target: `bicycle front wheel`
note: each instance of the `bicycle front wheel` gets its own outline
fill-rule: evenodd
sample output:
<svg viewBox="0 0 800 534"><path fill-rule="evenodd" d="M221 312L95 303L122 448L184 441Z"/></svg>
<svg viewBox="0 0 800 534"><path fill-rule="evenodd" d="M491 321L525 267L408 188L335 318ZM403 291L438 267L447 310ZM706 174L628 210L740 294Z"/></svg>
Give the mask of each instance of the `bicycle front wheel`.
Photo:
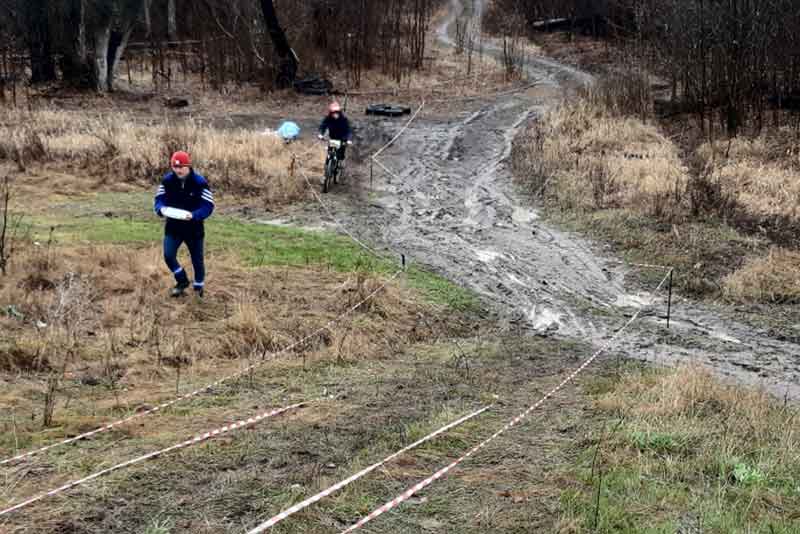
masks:
<svg viewBox="0 0 800 534"><path fill-rule="evenodd" d="M322 192L327 193L334 176L335 168L335 161L333 158L329 158L326 162L325 166L324 179L322 185Z"/></svg>

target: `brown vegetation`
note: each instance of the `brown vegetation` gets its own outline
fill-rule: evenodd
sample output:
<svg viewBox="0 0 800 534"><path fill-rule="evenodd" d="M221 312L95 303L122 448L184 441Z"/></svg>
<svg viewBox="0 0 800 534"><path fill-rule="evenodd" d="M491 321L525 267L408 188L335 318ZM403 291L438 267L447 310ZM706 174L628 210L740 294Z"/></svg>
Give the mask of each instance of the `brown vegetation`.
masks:
<svg viewBox="0 0 800 534"><path fill-rule="evenodd" d="M635 110L643 92L617 89L617 84L603 80L578 98L547 113L517 141L514 154L516 174L525 188L563 210L586 214L586 223L629 251L678 267L684 289L701 294L723 296L743 302L794 302L800 273L791 251L775 251L761 258L770 240L791 250L798 245L794 229L800 226L797 184L800 180L797 152L798 140L788 131L754 138L702 144L687 158L680 146L664 134L654 120L636 118L628 112ZM639 108L647 118L647 109Z"/></svg>
<svg viewBox="0 0 800 534"><path fill-rule="evenodd" d="M487 16L489 20L502 20L502 15L517 12L530 36L542 31L565 30L571 35L579 32L605 37L628 51L630 62L663 79L669 91L668 108L692 115L704 133L713 138L722 133L733 135L743 132L760 132L784 123L797 127L796 118L777 112L784 109L797 110L800 102L800 71L797 60L800 44L795 3L791 0L710 2L702 0L619 0L609 1L497 0Z"/></svg>
<svg viewBox="0 0 800 534"><path fill-rule="evenodd" d="M725 278L723 288L726 296L736 300L745 302L752 301L775 303L797 304L800 300L800 276L797 269L800 264L800 252L781 248L773 248L766 256L749 258L743 267Z"/></svg>
<svg viewBox="0 0 800 534"><path fill-rule="evenodd" d="M655 256L680 268L683 287L699 294L721 296L743 302L792 302L800 271L789 259L799 247L800 205L797 186L800 181L798 118L797 18L785 15L795 8L788 2L707 2L691 0L614 2L559 2L532 0L520 3L497 0L486 20L499 22L498 14L516 10L523 18L528 33L562 58L599 72L597 83L576 102L549 114L522 139L517 154L517 170L529 190L556 201L559 207L588 213L576 226L597 232L640 259ZM603 40L583 38L578 33L595 35Z"/></svg>
<svg viewBox="0 0 800 534"><path fill-rule="evenodd" d="M530 192L544 194L553 199L563 208L586 210L613 208L625 208L668 219L679 216L685 206L685 194L689 177L678 150L654 125L644 123L634 118L618 116L589 97L572 104L561 106L547 113L540 121L536 121L519 140L515 159L517 174L524 177L524 183Z"/></svg>
<svg viewBox="0 0 800 534"><path fill-rule="evenodd" d="M134 408L143 401L153 402L176 378L176 364L198 385L209 377L224 374L244 361L262 360L317 329L378 288L378 280L367 274L343 274L319 269L239 268L237 258L213 254L210 260L216 291L200 303L193 300L170 300L165 295L169 283L159 247L102 245L79 246L39 244L25 245L10 274L0 279L0 302L10 305L0 316L0 368L9 380L20 375L29 386L51 376L59 381L54 419L67 426L91 399L93 413L104 413L117 407ZM324 357L347 361L384 355L392 347L414 340L425 330L417 330L418 313L427 313L421 304L400 296L396 287L390 286L337 328L312 340L281 358L303 357L305 362ZM32 395L14 396L12 387L4 395L13 408L32 422L17 429L22 437L37 430L43 408ZM97 395L91 387L105 384L108 395Z"/></svg>
<svg viewBox="0 0 800 534"><path fill-rule="evenodd" d="M578 532L576 523L599 532L617 532L616 525L625 524L633 531L643 531L649 528L720 533L769 532L796 532L799 517L793 512L800 504L800 495L796 483L800 467L798 451L797 408L777 401L766 393L721 383L705 369L690 365L662 371L635 369L625 372L618 382L598 393L595 406L611 419L584 452L574 494L565 494L566 511L562 532Z"/></svg>
<svg viewBox="0 0 800 534"><path fill-rule="evenodd" d="M749 216L760 221L777 218L796 224L800 219L800 136L790 129L784 128L773 133L751 138L738 137L730 140L704 144L699 147L697 154L711 180L719 184L721 189L737 207Z"/></svg>
<svg viewBox="0 0 800 534"><path fill-rule="evenodd" d="M363 72L378 68L398 83L411 72L424 67L431 19L441 0L379 0L333 3L320 0L306 0L277 4L270 0L201 1L169 0L108 0L101 2L26 0L0 0L0 17L10 22L0 30L0 101L4 97L7 84L14 99L27 77L34 84L62 82L103 92L116 90L115 80L131 76L131 71L147 72L152 89L169 89L181 75L199 77L204 85L224 92L231 85L257 84L266 90L290 87L296 76L347 72L347 87L359 87Z"/></svg>
<svg viewBox="0 0 800 534"><path fill-rule="evenodd" d="M290 202L304 197L307 187L301 177L291 172L292 151L305 152L303 144L295 144L290 151L279 138L243 130L222 130L200 125L190 120L163 122L156 124L140 124L131 116L118 112L110 116L96 118L84 113L51 109L30 112L24 111L11 111L0 124L0 161L6 160L16 164L18 171L23 172L33 164L45 163L57 168L80 167L79 173L91 175L95 180L119 182L148 187L156 183L166 170L165 165L173 151L184 148L195 154L195 167L211 178L213 187L229 194L244 196L258 196L268 205Z"/></svg>

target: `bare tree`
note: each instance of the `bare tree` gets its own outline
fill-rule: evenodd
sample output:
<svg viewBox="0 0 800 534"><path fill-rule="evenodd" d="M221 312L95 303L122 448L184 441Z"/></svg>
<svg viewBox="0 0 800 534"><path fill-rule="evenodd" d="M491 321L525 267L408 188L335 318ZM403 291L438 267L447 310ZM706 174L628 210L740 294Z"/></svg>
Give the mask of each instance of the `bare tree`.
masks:
<svg viewBox="0 0 800 534"><path fill-rule="evenodd" d="M261 0L262 11L267 31L271 39L276 53L280 59L279 71L277 77L277 83L278 87L283 88L291 86L296 77L298 69L298 59L294 51L291 47L284 31L280 25L274 5L272 0Z"/></svg>
<svg viewBox="0 0 800 534"><path fill-rule="evenodd" d="M25 33L30 54L31 68L31 83L53 82L56 78L56 67L53 52L53 46L51 34L49 0L25 0L22 4L22 12L24 17Z"/></svg>
<svg viewBox="0 0 800 534"><path fill-rule="evenodd" d="M100 92L114 91L114 78L117 65L126 47L131 34L144 5L144 0L99 0L95 2L93 23L94 29L94 53L93 57L95 89Z"/></svg>
<svg viewBox="0 0 800 534"><path fill-rule="evenodd" d="M716 131L733 136L745 130L757 132L768 126L767 112L772 110L773 126L777 126L790 115L784 111L800 112L800 5L794 0L497 0L487 16L496 32L502 33L501 27L513 12L523 17L530 33L542 30L563 29L597 35L607 34L625 47L635 63L635 70L645 69L670 81L672 103L663 110L673 113L691 113L707 136L713 136Z"/></svg>
<svg viewBox="0 0 800 534"><path fill-rule="evenodd" d="M326 0L295 0L277 5L271 0L101 0L0 0L0 41L6 33L30 49L28 70L36 72L35 79L48 80L56 76L73 85L103 92L114 90L116 68L126 51L129 39L149 43L137 58L140 68L150 68L156 88L166 79L168 86L176 70L200 74L202 82L222 90L230 82L242 83L267 80L266 88L291 86L300 69L298 56L302 56L308 73L328 69L348 69L352 84L359 85L363 70L379 68L396 80L423 66L431 18L435 8L445 0L356 0L349 2Z"/></svg>
<svg viewBox="0 0 800 534"><path fill-rule="evenodd" d="M11 186L7 175L3 180L0 190L0 272L3 276L7 275L8 265L14 253L16 237L22 220L22 216L13 217L10 212Z"/></svg>
<svg viewBox="0 0 800 534"><path fill-rule="evenodd" d="M61 44L62 55L60 64L64 80L79 87L90 87L92 83L92 71L89 61L89 52L87 42L87 0L67 0L63 5L62 15L65 27L70 29L64 32Z"/></svg>
<svg viewBox="0 0 800 534"><path fill-rule="evenodd" d="M177 19L176 4L175 0L167 0L167 29L168 37L170 41L177 41Z"/></svg>

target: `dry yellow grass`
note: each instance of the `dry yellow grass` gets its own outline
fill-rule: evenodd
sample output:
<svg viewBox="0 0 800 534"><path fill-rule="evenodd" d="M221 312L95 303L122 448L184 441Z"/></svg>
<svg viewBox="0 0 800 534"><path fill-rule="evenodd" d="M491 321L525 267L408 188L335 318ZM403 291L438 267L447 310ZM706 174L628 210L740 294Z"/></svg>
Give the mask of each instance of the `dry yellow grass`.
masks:
<svg viewBox="0 0 800 534"><path fill-rule="evenodd" d="M143 185L154 184L165 171L169 156L174 150L185 149L191 152L198 171L209 176L215 189L236 195L259 196L268 204L289 202L304 197L307 187L304 180L291 170L292 151L308 151L308 146L293 144L291 150L278 138L244 130L225 130L209 128L184 119L150 125L138 123L132 116L120 113L97 118L85 113L55 110L13 111L0 123L0 158L16 162L21 171L34 163L45 162L56 165L76 164L82 167L81 174L113 174L117 178Z"/></svg>
<svg viewBox="0 0 800 534"><path fill-rule="evenodd" d="M776 225L782 227L800 220L800 146L794 132L784 130L775 135L746 138L741 137L718 143L706 143L698 148L697 153L714 183L718 183L722 195L732 200L737 209L755 221L777 221ZM775 303L794 303L800 301L800 252L774 247L766 256L749 258L743 267L723 279L723 293L729 299L741 302L757 301Z"/></svg>
<svg viewBox="0 0 800 534"><path fill-rule="evenodd" d="M638 221L635 229L627 223L605 228L633 253L659 254L676 264L701 265L708 273L694 279L710 278L716 295L740 302L792 303L800 300L800 253L776 248L767 257L746 256L765 253L767 246L749 231L760 224L765 239L791 239L791 228L800 221L800 145L795 134L789 131L751 139L739 138L721 143L701 145L696 152L703 176L692 176L682 161L678 146L660 132L656 125L625 115L625 101L638 99L637 92L614 91L608 80L598 88L584 92L581 97L546 114L527 131L515 147L514 162L517 178L533 193L544 195L567 212L595 212L588 218L608 215L624 221ZM684 229L686 224L700 225L703 238L697 243L688 242ZM672 223L672 236L663 233L663 222ZM749 232L738 232L737 223ZM737 272L743 257L747 263ZM712 287L704 281L698 288ZM663 243L663 251L652 244ZM696 286L686 283L691 291Z"/></svg>
<svg viewBox="0 0 800 534"><path fill-rule="evenodd" d="M755 301L778 303L795 303L800 302L800 252L778 248L773 248L766 257L755 257L748 260L743 267L725 278L723 284L724 294L730 299L742 302Z"/></svg>
<svg viewBox="0 0 800 534"><path fill-rule="evenodd" d="M387 76L377 73L370 74L348 99L349 109L357 109L375 103L375 99L380 95L389 95L415 108L424 98L428 106L444 103L454 98L465 98L480 95L487 95L507 89L512 86L506 81L502 72L494 61L487 58L476 65L471 74L467 75L465 71L458 69L455 62L452 70L445 67L443 70L436 67L420 73L414 73L405 78L399 86Z"/></svg>
<svg viewBox="0 0 800 534"><path fill-rule="evenodd" d="M719 182L724 192L732 197L742 209L751 215L758 217L780 216L795 220L800 216L800 147L793 132L784 131L777 136L752 138L736 138L732 140L713 144L705 143L697 151L700 157L710 171L713 178Z"/></svg>
<svg viewBox="0 0 800 534"><path fill-rule="evenodd" d="M561 205L572 209L587 210L611 207L625 207L655 215L668 215L679 211L688 179L688 173L679 156L677 147L660 133L657 127L634 118L613 116L584 98L571 105L563 105L549 112L526 133L516 158L516 164L524 182L535 192L542 190L556 198Z"/></svg>
<svg viewBox="0 0 800 534"><path fill-rule="evenodd" d="M613 391L601 397L597 402L599 408L608 411L629 413L638 418L685 417L695 415L712 406L715 412L721 413L727 411L737 414L742 419L730 422L738 425L762 428L767 423L766 416L775 406L774 398L765 392L722 383L706 368L693 365L683 365L657 373L646 369L633 371L624 374L620 383Z"/></svg>
<svg viewBox="0 0 800 534"><path fill-rule="evenodd" d="M451 47L440 43L432 34L428 39L425 64L422 69L405 72L399 84L393 77L376 69L363 72L359 88L351 87L353 94L350 101L358 106L374 103L368 96L374 92L397 95L402 98L427 99L429 103L443 98L464 97L487 94L503 90L508 84L503 67L493 56L479 51L480 44L476 39L470 66L466 52L458 53ZM330 73L337 88L342 89L350 85L350 81L339 73ZM442 9L436 14L433 26L438 26L448 14L448 9ZM488 43L491 39L484 36L484 42Z"/></svg>
<svg viewBox="0 0 800 534"><path fill-rule="evenodd" d="M0 313L0 383L4 383L4 404L28 416L18 429L22 439L35 439L41 428L41 397L47 376L59 379L55 420L65 428L75 429L82 424L87 402L92 405L92 412L110 416L118 403L130 409L161 397L175 385L175 367L182 366L185 380L197 385L236 369L243 362L277 351L328 323L382 283L370 273L343 273L315 268L295 269L273 268L246 269L237 258L212 254L209 259L215 289L200 305L192 297L174 300L165 296L171 280L163 265L159 246L92 245L47 247L27 245L14 262L21 267L0 278L0 303L13 306L13 313ZM340 322L334 330L310 340L281 358L353 360L388 356L387 347L418 341L417 320L427 307L391 286L376 295L369 306ZM64 407L64 395L72 396L74 409ZM91 384L106 386L102 391L92 390Z"/></svg>

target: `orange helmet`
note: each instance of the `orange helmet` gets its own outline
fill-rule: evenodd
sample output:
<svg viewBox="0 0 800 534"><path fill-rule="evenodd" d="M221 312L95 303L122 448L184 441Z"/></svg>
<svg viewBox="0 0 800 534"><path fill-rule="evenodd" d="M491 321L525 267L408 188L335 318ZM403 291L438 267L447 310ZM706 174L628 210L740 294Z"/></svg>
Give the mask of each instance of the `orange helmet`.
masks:
<svg viewBox="0 0 800 534"><path fill-rule="evenodd" d="M329 105L328 110L330 114L341 112L341 106L336 100Z"/></svg>

